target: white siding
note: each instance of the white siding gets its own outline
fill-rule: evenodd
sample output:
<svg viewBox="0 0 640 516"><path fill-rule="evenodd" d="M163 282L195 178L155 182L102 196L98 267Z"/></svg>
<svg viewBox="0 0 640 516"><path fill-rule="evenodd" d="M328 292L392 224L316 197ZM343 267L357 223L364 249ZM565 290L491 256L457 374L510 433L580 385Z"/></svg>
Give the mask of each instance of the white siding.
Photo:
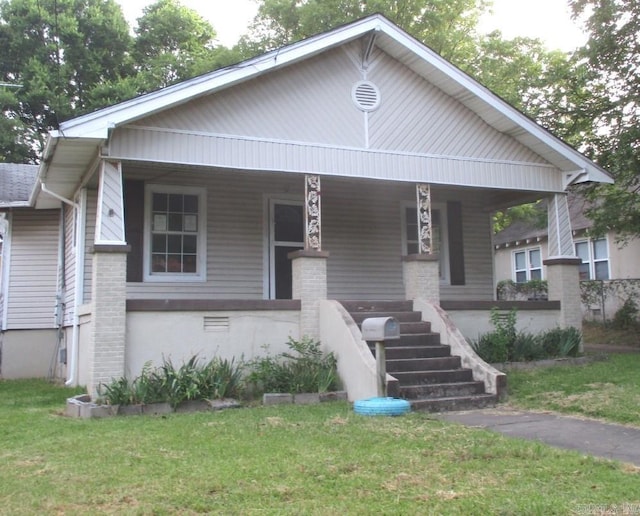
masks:
<svg viewBox="0 0 640 516"><path fill-rule="evenodd" d="M88 303L91 301L92 289L92 267L93 253L92 251L95 241L96 216L97 210L97 190L87 190L86 214L85 223L85 242L84 265L83 303Z"/></svg>
<svg viewBox="0 0 640 516"><path fill-rule="evenodd" d="M74 242L75 236L75 220L76 216L75 211L72 207L65 205L63 209L64 211L64 283L62 287L64 303L65 304L64 321L65 326L71 325L73 321L73 310L75 297L74 284L76 261Z"/></svg>
<svg viewBox="0 0 640 516"><path fill-rule="evenodd" d="M43 329L56 327L54 314L56 302L60 210L30 211L14 211L12 217L11 268L9 276L9 295L7 310L7 329Z"/></svg>

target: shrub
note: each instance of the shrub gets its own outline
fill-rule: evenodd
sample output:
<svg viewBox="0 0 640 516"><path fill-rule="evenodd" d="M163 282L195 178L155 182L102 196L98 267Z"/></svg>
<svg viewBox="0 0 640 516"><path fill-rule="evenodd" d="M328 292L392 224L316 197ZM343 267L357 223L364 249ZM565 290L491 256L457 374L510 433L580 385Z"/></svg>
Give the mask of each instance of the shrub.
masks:
<svg viewBox="0 0 640 516"><path fill-rule="evenodd" d="M125 378L114 379L111 383L100 386L98 390L100 398L113 405L146 404L157 402L169 402L174 408L185 400L194 400L215 399L240 396L242 389L242 378L243 364L234 364L234 360L225 360L215 357L204 365L200 365L197 354L177 368L173 364L171 360L163 359L163 364L159 368L153 369L150 362L146 363L140 375L130 382Z"/></svg>
<svg viewBox="0 0 640 516"><path fill-rule="evenodd" d="M291 394L306 392L325 392L336 388L338 379L336 366L337 362L333 353L324 354L320 348L320 343L308 337L304 337L299 341L289 338L287 345L291 351L282 353L274 357L268 356L257 358L248 363L250 371L247 381L256 387L257 392L286 392Z"/></svg>
<svg viewBox="0 0 640 516"><path fill-rule="evenodd" d="M556 357L577 356L582 337L579 331L575 328L571 327L566 329L560 328L555 328L544 333L539 336L544 351L547 357Z"/></svg>
<svg viewBox="0 0 640 516"><path fill-rule="evenodd" d="M637 303L630 297L628 297L623 304L615 313L611 325L615 329L625 330L634 328L636 326L639 310Z"/></svg>

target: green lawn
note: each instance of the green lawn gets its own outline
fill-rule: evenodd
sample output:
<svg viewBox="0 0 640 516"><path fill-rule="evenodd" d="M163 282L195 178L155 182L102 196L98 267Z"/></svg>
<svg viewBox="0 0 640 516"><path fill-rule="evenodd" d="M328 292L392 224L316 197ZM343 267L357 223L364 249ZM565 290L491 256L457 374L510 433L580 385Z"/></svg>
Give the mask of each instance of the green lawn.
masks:
<svg viewBox="0 0 640 516"><path fill-rule="evenodd" d="M559 514L584 511L591 505L640 504L639 469L482 431L439 421L426 414L415 413L398 418L373 418L355 415L348 403L329 403L313 406L258 407L185 415L120 417L98 420L69 419L60 415L69 391L38 381L0 381L0 514L192 514L205 512L232 514Z"/></svg>
<svg viewBox="0 0 640 516"><path fill-rule="evenodd" d="M640 352L631 354L612 354L605 360L600 360L580 366L557 366L526 371L508 371L509 404L522 408L540 410L549 410L603 419L613 422L631 424L640 427Z"/></svg>

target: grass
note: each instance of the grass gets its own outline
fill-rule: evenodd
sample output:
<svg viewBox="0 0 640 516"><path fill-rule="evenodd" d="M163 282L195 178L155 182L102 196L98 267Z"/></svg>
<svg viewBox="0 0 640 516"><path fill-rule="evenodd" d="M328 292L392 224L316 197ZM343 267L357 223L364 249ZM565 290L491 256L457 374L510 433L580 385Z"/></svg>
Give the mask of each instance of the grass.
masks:
<svg viewBox="0 0 640 516"><path fill-rule="evenodd" d="M508 375L509 403L519 408L556 411L640 426L640 353L634 354L612 354L606 360L596 361L580 366L558 366L522 371L510 371Z"/></svg>
<svg viewBox="0 0 640 516"><path fill-rule="evenodd" d="M176 414L159 417L142 416L89 420L71 419L60 416L68 390L38 381L0 381L0 464L0 512L10 514L192 514L201 513L246 514L371 514L565 514L581 510L590 504L607 505L640 503L639 469L531 442L508 438L486 431L443 422L418 412L398 418L372 418L355 415L348 403L328 403L312 406L257 407L212 413Z"/></svg>

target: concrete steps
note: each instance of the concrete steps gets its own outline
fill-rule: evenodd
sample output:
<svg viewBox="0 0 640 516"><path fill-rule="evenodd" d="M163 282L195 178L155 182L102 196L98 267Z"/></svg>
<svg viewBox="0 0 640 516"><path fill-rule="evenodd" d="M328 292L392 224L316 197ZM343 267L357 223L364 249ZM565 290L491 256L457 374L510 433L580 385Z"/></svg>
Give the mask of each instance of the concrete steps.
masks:
<svg viewBox="0 0 640 516"><path fill-rule="evenodd" d="M450 347L441 344L439 334L431 332L430 322L421 320L421 313L412 311L412 301L341 301L342 304L359 327L366 318L392 316L399 320L401 339L385 343L386 366L387 372L397 379L399 385L397 395L410 401L413 409L434 412L482 408L495 405L497 400L495 395L487 394L483 382L474 381L471 369L461 368L460 357L452 356ZM375 343L369 343L371 351L375 356Z"/></svg>

